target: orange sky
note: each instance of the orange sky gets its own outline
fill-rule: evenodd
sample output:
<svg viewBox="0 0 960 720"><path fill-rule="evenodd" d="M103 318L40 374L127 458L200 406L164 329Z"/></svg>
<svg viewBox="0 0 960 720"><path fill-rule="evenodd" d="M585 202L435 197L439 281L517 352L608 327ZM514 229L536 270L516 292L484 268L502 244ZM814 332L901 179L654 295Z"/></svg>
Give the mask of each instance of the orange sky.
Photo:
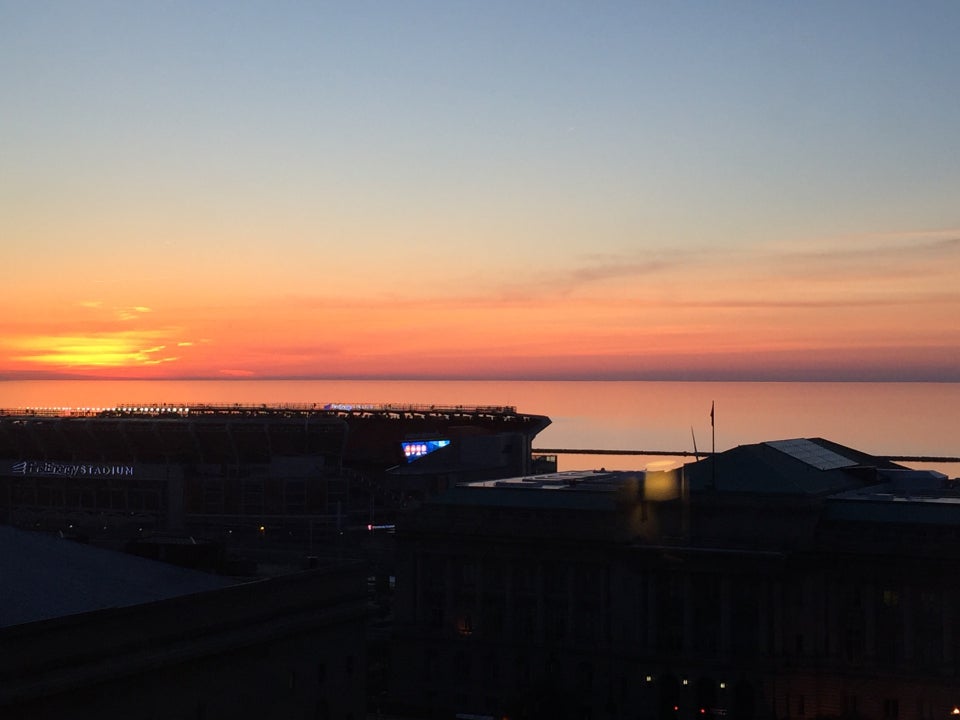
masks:
<svg viewBox="0 0 960 720"><path fill-rule="evenodd" d="M739 14L720 6L647 3L544 5L426 2L382 6L195 3L171 13L161 4L92 2L8 6L0 27L0 81L5 89L0 138L0 378L430 377L960 380L960 93L960 45L951 34L960 6L912 7L757 3Z"/></svg>
<svg viewBox="0 0 960 720"><path fill-rule="evenodd" d="M235 286L229 277L203 279L197 270L171 291L148 277L97 298L81 274L36 293L26 284L6 302L14 309L1 320L0 371L6 378L71 376L161 378L184 377L391 377L726 378L951 379L960 367L960 297L950 284L960 263L960 240L944 233L917 237L847 238L822 243L822 251L775 249L749 259L717 254L665 261L652 267L609 260L562 273L530 271L525 281L464 280L458 293L440 278L436 287L403 287L403 282L326 291L322 281L313 290Z"/></svg>

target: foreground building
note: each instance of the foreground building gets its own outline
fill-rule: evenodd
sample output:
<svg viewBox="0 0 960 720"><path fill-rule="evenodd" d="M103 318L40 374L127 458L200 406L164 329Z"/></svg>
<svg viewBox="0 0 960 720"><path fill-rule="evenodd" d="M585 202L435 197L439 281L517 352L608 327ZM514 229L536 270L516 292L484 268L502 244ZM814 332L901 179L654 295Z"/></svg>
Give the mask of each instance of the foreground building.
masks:
<svg viewBox="0 0 960 720"><path fill-rule="evenodd" d="M230 718L257 720L268 718L362 718L366 708L365 678L366 572L360 563L326 562L311 571L249 582L207 575L58 538L0 526L0 648L0 717L20 719Z"/></svg>
<svg viewBox="0 0 960 720"><path fill-rule="evenodd" d="M462 485L429 502L398 527L398 584L392 694L400 710L431 717L453 716L687 719L706 716L752 719L861 718L868 720L933 720L946 717L960 701L960 493L944 475L914 471L818 438L745 445L670 473L560 473Z"/></svg>

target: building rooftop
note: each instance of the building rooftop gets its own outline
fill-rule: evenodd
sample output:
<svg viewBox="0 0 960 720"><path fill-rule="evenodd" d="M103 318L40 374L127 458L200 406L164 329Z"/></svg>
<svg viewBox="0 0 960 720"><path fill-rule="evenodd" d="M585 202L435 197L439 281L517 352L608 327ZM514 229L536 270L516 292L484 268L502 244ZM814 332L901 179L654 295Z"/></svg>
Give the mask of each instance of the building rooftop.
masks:
<svg viewBox="0 0 960 720"><path fill-rule="evenodd" d="M830 497L824 514L828 520L872 523L934 525L960 527L960 487L956 481L948 479L946 475L933 471L900 470L880 472L881 483L862 488L839 493Z"/></svg>
<svg viewBox="0 0 960 720"><path fill-rule="evenodd" d="M642 495L648 477L661 474L642 471L601 471L567 471L459 484L431 501L438 505L492 506L520 508L564 510L591 510L608 511L625 502L632 502Z"/></svg>
<svg viewBox="0 0 960 720"><path fill-rule="evenodd" d="M907 469L892 462L819 438L798 438L770 441L737 447L701 461L689 464L684 469L692 491L714 490L719 492L808 496L825 496L878 483L878 471Z"/></svg>
<svg viewBox="0 0 960 720"><path fill-rule="evenodd" d="M521 490L562 490L584 492L610 492L620 487L623 472L587 470L576 470L574 471L564 471L512 478L501 479L465 484L471 487L483 487L506 488Z"/></svg>
<svg viewBox="0 0 960 720"><path fill-rule="evenodd" d="M236 580L186 569L117 552L96 548L54 535L18 530L5 525L0 528L0 628L104 609L136 605L238 584Z"/></svg>
<svg viewBox="0 0 960 720"><path fill-rule="evenodd" d="M463 483L430 500L398 526L402 533L454 532L466 536L502 539L523 537L576 543L581 541L638 542L650 547L674 546L780 552L786 549L811 549L827 535L846 534L863 539L858 529L870 523L869 534L885 541L902 536L906 525L910 532L931 535L960 534L960 484L937 472L913 470L821 438L800 438L743 445L671 471L567 471Z"/></svg>

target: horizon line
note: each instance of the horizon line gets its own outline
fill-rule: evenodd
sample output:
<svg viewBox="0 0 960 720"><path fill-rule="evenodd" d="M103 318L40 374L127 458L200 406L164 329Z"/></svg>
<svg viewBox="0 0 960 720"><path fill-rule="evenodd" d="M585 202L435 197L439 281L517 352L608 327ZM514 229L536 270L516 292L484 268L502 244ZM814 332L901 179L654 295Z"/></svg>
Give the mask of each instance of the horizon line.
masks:
<svg viewBox="0 0 960 720"><path fill-rule="evenodd" d="M923 376L910 375L898 376L879 372L876 376L851 377L840 374L787 376L779 375L691 375L680 376L667 374L647 375L597 375L581 374L559 375L420 375L401 374L397 375L257 375L246 376L214 374L154 377L137 377L110 375L68 374L55 374L43 375L26 373L22 374L0 374L0 382L46 382L50 381L117 382L368 382L621 382L692 382L725 383L737 382L756 383L960 383L960 374Z"/></svg>

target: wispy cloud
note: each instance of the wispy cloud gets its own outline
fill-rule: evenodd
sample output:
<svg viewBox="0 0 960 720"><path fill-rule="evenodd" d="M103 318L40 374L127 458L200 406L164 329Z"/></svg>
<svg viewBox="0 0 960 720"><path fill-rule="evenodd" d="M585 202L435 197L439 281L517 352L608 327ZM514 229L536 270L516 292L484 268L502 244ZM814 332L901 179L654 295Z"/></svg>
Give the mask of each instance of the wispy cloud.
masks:
<svg viewBox="0 0 960 720"><path fill-rule="evenodd" d="M458 299L473 305L489 303L498 305L547 301L604 292L606 288L615 288L618 294L622 294L624 284L657 282L673 276L693 260L687 253L662 251L641 257L636 254L594 254L584 255L558 265L547 258L542 266L526 266L505 278L478 276L461 279L456 285Z"/></svg>
<svg viewBox="0 0 960 720"><path fill-rule="evenodd" d="M843 273L857 276L866 275L873 277L902 277L920 274L929 277L944 271L956 272L956 264L941 265L947 261L960 262L960 234L947 236L881 236L868 243L862 238L846 242L819 242L806 247L768 249L759 260L765 264L775 266L782 272L796 276L821 276L825 273Z"/></svg>
<svg viewBox="0 0 960 720"><path fill-rule="evenodd" d="M141 315L153 312L150 308L141 306L136 306L132 307L115 309L116 317L121 320L126 321L135 320L139 319Z"/></svg>
<svg viewBox="0 0 960 720"><path fill-rule="evenodd" d="M960 291L950 293L942 292L923 294L870 297L850 297L842 296L825 299L756 299L720 298L708 300L685 300L665 299L657 303L663 307L706 308L716 309L727 308L741 308L746 309L757 308L782 309L795 308L865 308L938 304L960 304Z"/></svg>
<svg viewBox="0 0 960 720"><path fill-rule="evenodd" d="M590 264L571 270L557 278L555 282L556 287L565 293L569 293L584 285L604 282L609 280L630 279L653 276L664 271L676 268L680 262L670 262L662 259L639 262L624 258L621 262L613 259L603 263Z"/></svg>

